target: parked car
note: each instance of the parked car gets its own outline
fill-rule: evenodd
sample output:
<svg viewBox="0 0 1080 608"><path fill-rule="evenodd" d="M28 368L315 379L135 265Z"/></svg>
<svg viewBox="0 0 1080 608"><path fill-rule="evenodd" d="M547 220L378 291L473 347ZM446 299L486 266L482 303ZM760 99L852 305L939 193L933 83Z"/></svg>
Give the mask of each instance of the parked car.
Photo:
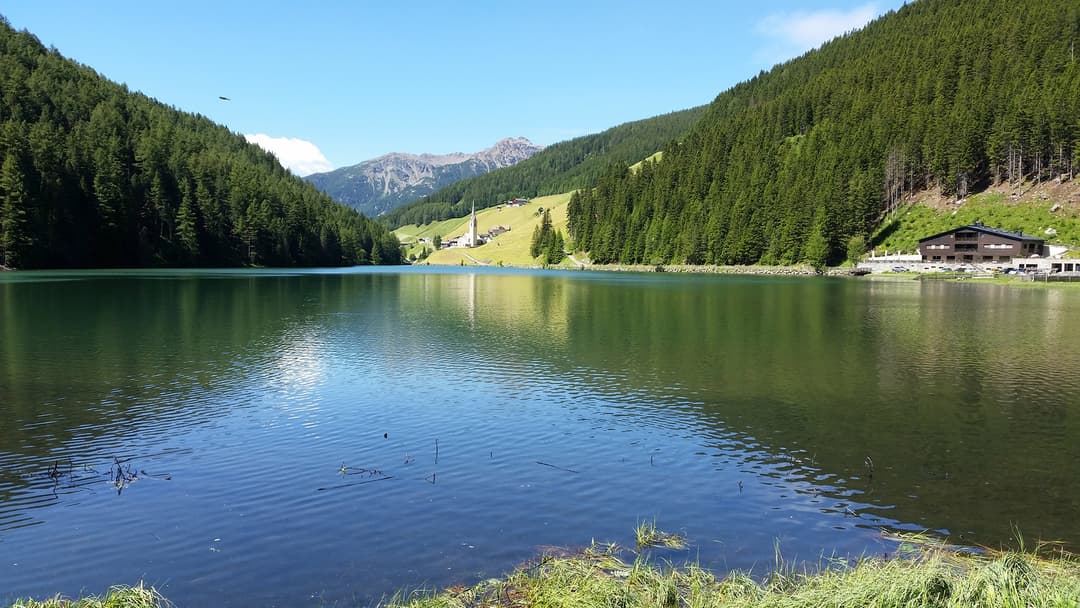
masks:
<svg viewBox="0 0 1080 608"><path fill-rule="evenodd" d="M899 272L897 273L903 272L907 272L908 268L901 266L895 266L890 269L894 272Z"/></svg>

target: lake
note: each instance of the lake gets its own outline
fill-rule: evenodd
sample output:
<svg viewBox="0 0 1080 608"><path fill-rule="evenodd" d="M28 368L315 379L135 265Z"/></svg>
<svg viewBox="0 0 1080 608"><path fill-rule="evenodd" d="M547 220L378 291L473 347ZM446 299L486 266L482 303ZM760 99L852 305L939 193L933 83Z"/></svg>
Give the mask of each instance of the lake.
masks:
<svg viewBox="0 0 1080 608"><path fill-rule="evenodd" d="M632 546L636 524L647 521L689 538L688 549L655 551L655 559L693 560L720 573L736 568L767 574L777 550L789 561L892 553L888 531L930 531L962 544L1000 546L1016 538L1056 540L1080 548L1080 291L936 282L411 268L324 270L22 272L0 274L0 598L103 592L111 584L147 581L180 606L367 605L400 589L467 584L505 573L548 546L579 547L594 539Z"/></svg>

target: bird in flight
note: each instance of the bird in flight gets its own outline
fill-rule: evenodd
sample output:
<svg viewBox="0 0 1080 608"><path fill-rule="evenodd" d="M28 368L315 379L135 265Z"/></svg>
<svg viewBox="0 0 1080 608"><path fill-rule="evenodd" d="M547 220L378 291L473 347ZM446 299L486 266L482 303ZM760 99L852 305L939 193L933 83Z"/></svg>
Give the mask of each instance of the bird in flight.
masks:
<svg viewBox="0 0 1080 608"><path fill-rule="evenodd" d="M219 96L219 99L223 101L230 101L232 100L228 97L224 96Z"/></svg>

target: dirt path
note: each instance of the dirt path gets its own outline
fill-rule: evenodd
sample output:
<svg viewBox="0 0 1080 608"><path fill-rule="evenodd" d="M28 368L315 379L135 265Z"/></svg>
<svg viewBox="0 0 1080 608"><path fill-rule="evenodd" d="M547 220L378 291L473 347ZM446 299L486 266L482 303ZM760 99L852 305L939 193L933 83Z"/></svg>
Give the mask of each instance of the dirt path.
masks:
<svg viewBox="0 0 1080 608"><path fill-rule="evenodd" d="M586 263L582 262L576 258L571 254L568 253L567 256L571 261L579 267L586 267L587 265Z"/></svg>
<svg viewBox="0 0 1080 608"><path fill-rule="evenodd" d="M469 259L471 261L478 265L482 266L486 266L490 265L490 262L481 261L472 256L466 252L462 251L462 255Z"/></svg>

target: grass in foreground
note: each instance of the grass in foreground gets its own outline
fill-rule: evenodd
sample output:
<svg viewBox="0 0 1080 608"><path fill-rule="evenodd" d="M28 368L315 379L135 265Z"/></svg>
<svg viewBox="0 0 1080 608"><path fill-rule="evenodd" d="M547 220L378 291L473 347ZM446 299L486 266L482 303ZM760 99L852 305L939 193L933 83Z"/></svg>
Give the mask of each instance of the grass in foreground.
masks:
<svg viewBox="0 0 1080 608"><path fill-rule="evenodd" d="M924 545L909 550L903 558L863 560L852 565L844 561L828 562L820 572L811 573L780 570L761 583L741 572L719 579L709 572L692 565L680 568L658 567L640 558L629 564L619 559L615 546L594 546L575 555L547 556L523 566L503 580L489 580L472 588L456 587L434 596L396 597L390 606L414 608L514 607L527 606L591 608L615 606L721 608L765 607L796 608L827 606L835 608L999 607L1074 607L1080 604L1080 563L1068 556L1048 559L1025 553L964 554L939 547Z"/></svg>
<svg viewBox="0 0 1080 608"><path fill-rule="evenodd" d="M90 597L74 600L63 598L59 596L44 600L16 600L10 608L164 608L172 605L154 589L140 585L135 587L113 587L102 597Z"/></svg>
<svg viewBox="0 0 1080 608"><path fill-rule="evenodd" d="M390 600L390 608L514 608L525 607L564 608L637 607L676 608L816 608L823 605L833 608L969 608L1063 608L1080 606L1080 561L1064 552L1049 558L1036 553L987 551L977 555L918 536L903 543L894 559L870 558L852 564L844 560L826 561L819 572L801 572L781 567L761 582L739 571L722 578L693 565L676 568L653 565L641 556L628 564L619 557L623 552L617 545L595 545L576 553L547 554L523 565L504 579L490 579L471 588L453 587L436 595L422 593L402 594ZM165 608L170 604L154 590L140 586L131 588L115 587L102 598L32 600L16 601L11 608Z"/></svg>

